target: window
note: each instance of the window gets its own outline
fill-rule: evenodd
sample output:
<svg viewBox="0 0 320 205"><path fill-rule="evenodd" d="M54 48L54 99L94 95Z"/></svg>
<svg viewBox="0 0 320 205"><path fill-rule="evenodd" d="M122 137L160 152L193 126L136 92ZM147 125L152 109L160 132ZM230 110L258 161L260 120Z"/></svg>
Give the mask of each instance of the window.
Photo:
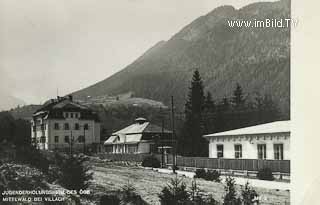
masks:
<svg viewBox="0 0 320 205"><path fill-rule="evenodd" d="M223 145L217 145L217 158L223 158L223 153L224 149Z"/></svg>
<svg viewBox="0 0 320 205"><path fill-rule="evenodd" d="M67 123L64 124L64 129L67 130L69 130L69 124Z"/></svg>
<svg viewBox="0 0 320 205"><path fill-rule="evenodd" d="M127 152L130 153L136 153L138 149L137 150L137 145L135 144L130 144L129 143Z"/></svg>
<svg viewBox="0 0 320 205"><path fill-rule="evenodd" d="M79 144L80 143L84 143L85 141L85 140L84 136L79 136L78 139Z"/></svg>
<svg viewBox="0 0 320 205"><path fill-rule="evenodd" d="M78 118L78 113L75 113L75 118Z"/></svg>
<svg viewBox="0 0 320 205"><path fill-rule="evenodd" d="M234 146L235 152L235 157L236 159L241 158L242 158L242 145L241 144L237 144Z"/></svg>
<svg viewBox="0 0 320 205"><path fill-rule="evenodd" d="M84 128L85 130L89 130L89 125L88 124L84 124Z"/></svg>
<svg viewBox="0 0 320 205"><path fill-rule="evenodd" d="M54 128L55 130L59 130L59 123L54 123Z"/></svg>
<svg viewBox="0 0 320 205"><path fill-rule="evenodd" d="M266 144L259 144L257 145L258 153L258 159L266 159Z"/></svg>
<svg viewBox="0 0 320 205"><path fill-rule="evenodd" d="M69 136L65 136L65 140L64 138L65 143L69 143Z"/></svg>
<svg viewBox="0 0 320 205"><path fill-rule="evenodd" d="M283 160L283 144L274 144L274 159L277 160Z"/></svg>
<svg viewBox="0 0 320 205"><path fill-rule="evenodd" d="M40 139L41 144L42 143L45 143L46 141L45 135L44 137L43 135Z"/></svg>
<svg viewBox="0 0 320 205"><path fill-rule="evenodd" d="M73 118L73 113L70 113L70 117Z"/></svg>
<svg viewBox="0 0 320 205"><path fill-rule="evenodd" d="M57 143L59 142L59 136L55 136L54 138L54 142Z"/></svg>
<svg viewBox="0 0 320 205"><path fill-rule="evenodd" d="M77 123L75 123L75 130L79 130L80 128L79 124Z"/></svg>
<svg viewBox="0 0 320 205"><path fill-rule="evenodd" d="M69 118L69 113L65 113L65 118Z"/></svg>

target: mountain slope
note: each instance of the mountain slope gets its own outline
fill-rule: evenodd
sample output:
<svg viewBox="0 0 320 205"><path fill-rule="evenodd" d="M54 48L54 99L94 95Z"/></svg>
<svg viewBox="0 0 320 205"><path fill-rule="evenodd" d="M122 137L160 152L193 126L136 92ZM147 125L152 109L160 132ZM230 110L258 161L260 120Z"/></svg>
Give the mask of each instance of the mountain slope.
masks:
<svg viewBox="0 0 320 205"><path fill-rule="evenodd" d="M271 94L279 105L284 115L289 116L290 102L289 98L290 94L290 28L230 28L226 20L239 19L257 20L268 18L273 19L290 18L290 1L283 0L276 2L262 2L249 5L237 10L230 6L218 7L208 14L200 17L188 25L166 42L160 42L127 67L114 75L92 86L73 93L75 98L82 99L87 96L112 95L128 92L133 92L135 96L159 100L168 104L172 94L179 108L183 107L193 71L198 68L204 81L205 89L211 92L216 100L226 96L230 96L237 82L243 87L244 91L251 94L256 92Z"/></svg>
<svg viewBox="0 0 320 205"><path fill-rule="evenodd" d="M0 111L8 110L14 108L18 106L21 106L25 104L26 103L22 100L12 96L8 94L2 93L0 93Z"/></svg>

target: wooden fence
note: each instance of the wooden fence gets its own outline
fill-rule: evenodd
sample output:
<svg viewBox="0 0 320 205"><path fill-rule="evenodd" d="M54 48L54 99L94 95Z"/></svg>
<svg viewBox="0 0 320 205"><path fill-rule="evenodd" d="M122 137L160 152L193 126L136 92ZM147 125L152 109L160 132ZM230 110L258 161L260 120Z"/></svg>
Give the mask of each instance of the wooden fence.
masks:
<svg viewBox="0 0 320 205"><path fill-rule="evenodd" d="M187 157L177 156L176 161L178 167L204 168L212 169L229 170L253 171L257 171L263 168L270 168L273 172L277 172L290 174L290 160L269 160L247 159L234 159L214 158L192 157ZM125 161L138 162L142 162L144 158L152 155L148 154L99 154L100 157L117 161ZM168 165L173 164L173 156L168 154L165 158ZM160 154L154 156L161 161L162 158Z"/></svg>

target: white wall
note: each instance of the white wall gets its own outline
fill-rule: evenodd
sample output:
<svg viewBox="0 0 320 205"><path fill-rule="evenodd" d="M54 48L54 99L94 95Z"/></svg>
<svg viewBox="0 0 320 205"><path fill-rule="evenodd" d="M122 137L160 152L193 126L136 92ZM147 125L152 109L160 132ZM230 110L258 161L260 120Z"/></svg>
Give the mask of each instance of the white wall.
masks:
<svg viewBox="0 0 320 205"><path fill-rule="evenodd" d="M236 136L214 137L210 137L209 146L209 158L217 158L217 150L216 148L218 144L222 144L224 147L224 158L228 158L232 159L235 158L235 154L234 145L237 144L242 144L242 159L258 159L257 144L266 144L267 152L266 150L267 159L274 159L274 151L273 144L283 144L283 154L284 160L290 160L290 137L288 133L281 133L279 134L274 134L255 136Z"/></svg>
<svg viewBox="0 0 320 205"><path fill-rule="evenodd" d="M45 128L44 132L38 127L36 134L37 139L40 141L41 135L46 137L46 144L39 143L39 149L49 149L57 147L61 148L64 147L69 147L69 144L64 142L65 136L69 136L69 139L71 139L71 131L74 138L74 147L82 147L84 143L78 143L78 137L85 135L85 144L100 143L100 123L97 123L93 120L83 120L75 118L69 118L65 119L54 119L44 120ZM64 130L64 123L69 123L69 130ZM78 123L80 126L79 130L74 130L75 123ZM83 127L85 123L89 125L89 129L84 131ZM59 130L55 130L54 125L59 122ZM55 144L55 136L59 136L59 142ZM32 130L32 137L34 137L34 133Z"/></svg>

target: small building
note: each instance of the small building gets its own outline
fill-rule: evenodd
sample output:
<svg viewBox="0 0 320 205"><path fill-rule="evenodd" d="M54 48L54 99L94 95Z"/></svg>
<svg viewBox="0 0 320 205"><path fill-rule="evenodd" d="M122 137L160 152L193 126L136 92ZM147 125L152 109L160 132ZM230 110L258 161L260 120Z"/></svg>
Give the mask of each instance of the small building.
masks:
<svg viewBox="0 0 320 205"><path fill-rule="evenodd" d="M209 158L247 159L257 159L280 160L290 160L290 121L277 121L274 122L227 131L218 133L210 134L204 136L209 142Z"/></svg>
<svg viewBox="0 0 320 205"><path fill-rule="evenodd" d="M67 149L71 148L75 150L80 149L80 150L95 149L100 143L100 122L96 113L88 107L80 104L73 101L72 96L66 97L59 97L56 99L52 99L48 101L39 109L33 114L31 122L32 126L31 131L32 142L38 149L47 150Z"/></svg>
<svg viewBox="0 0 320 205"><path fill-rule="evenodd" d="M172 147L172 132L159 126L150 123L144 118L137 118L133 124L118 131L112 134L104 143L106 153L130 153L134 154L147 153L157 153L161 150L166 151Z"/></svg>

